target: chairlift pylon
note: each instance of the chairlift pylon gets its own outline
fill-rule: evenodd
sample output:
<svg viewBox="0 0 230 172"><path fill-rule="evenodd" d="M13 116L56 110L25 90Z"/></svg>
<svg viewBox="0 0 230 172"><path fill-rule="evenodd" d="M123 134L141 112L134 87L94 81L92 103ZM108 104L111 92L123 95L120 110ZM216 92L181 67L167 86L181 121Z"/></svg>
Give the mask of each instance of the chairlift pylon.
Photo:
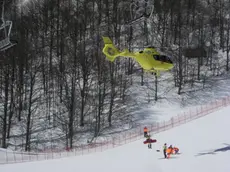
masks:
<svg viewBox="0 0 230 172"><path fill-rule="evenodd" d="M133 5L134 6L138 7L136 3L134 2L133 1L130 5L130 9L131 21L130 21L126 24L130 25L140 22L145 19L149 19L152 18L153 13L154 9L154 5L150 5L151 10L149 14L144 13L144 14L137 18L134 18L132 12Z"/></svg>
<svg viewBox="0 0 230 172"><path fill-rule="evenodd" d="M5 21L4 18L4 9L5 1L3 1L2 10L2 17L1 15L2 25L0 27L0 32L3 32L3 38L0 39L0 51L4 51L12 47L18 43L12 43L10 39L11 31L13 22L12 24L12 21L7 21L9 20Z"/></svg>

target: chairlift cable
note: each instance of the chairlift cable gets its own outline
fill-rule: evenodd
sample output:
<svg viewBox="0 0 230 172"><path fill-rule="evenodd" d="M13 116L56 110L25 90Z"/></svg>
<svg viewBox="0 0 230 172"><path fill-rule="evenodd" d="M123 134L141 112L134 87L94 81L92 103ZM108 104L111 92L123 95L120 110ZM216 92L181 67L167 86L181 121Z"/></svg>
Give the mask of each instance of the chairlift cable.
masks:
<svg viewBox="0 0 230 172"><path fill-rule="evenodd" d="M7 37L7 33L5 25L4 14L4 12L5 0L3 0L2 9L2 14L1 18L2 22L2 27L4 28L5 36L6 37Z"/></svg>
<svg viewBox="0 0 230 172"><path fill-rule="evenodd" d="M2 9L2 14L1 18L3 23L4 23L4 10L5 0L3 0Z"/></svg>

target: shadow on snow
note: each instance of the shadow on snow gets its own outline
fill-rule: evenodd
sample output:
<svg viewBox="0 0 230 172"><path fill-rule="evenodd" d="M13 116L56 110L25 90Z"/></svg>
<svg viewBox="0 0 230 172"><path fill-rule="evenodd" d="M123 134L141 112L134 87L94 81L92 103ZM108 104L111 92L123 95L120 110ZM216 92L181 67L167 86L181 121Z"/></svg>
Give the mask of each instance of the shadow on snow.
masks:
<svg viewBox="0 0 230 172"><path fill-rule="evenodd" d="M225 144L223 145L227 145L225 146L220 148L210 151L199 153L196 155L195 156L211 155L214 155L219 152L223 152L230 151L230 144L223 143Z"/></svg>

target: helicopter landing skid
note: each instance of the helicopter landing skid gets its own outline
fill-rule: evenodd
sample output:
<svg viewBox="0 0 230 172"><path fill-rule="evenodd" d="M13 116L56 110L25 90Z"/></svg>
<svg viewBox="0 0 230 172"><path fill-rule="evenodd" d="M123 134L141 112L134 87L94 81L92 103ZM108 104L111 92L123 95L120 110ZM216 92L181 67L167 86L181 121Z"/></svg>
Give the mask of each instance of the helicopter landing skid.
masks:
<svg viewBox="0 0 230 172"><path fill-rule="evenodd" d="M150 73L155 75L158 76L160 75L160 72L159 71L154 69L155 68L153 68L149 70L145 70L145 72L150 72Z"/></svg>

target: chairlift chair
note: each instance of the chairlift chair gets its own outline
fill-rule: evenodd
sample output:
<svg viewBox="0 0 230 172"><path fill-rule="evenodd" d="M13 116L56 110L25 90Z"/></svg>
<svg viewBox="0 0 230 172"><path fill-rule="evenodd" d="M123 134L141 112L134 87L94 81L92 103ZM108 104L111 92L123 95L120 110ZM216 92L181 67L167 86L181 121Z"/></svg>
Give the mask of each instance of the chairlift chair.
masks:
<svg viewBox="0 0 230 172"><path fill-rule="evenodd" d="M130 9L131 21L130 21L126 24L131 25L132 25L136 23L140 22L146 19L151 19L153 15L154 9L154 5L149 5L150 10L151 9L149 14L144 13L144 14L136 18L134 17L132 13L133 9L133 6L138 7L138 5L134 2L130 4Z"/></svg>
<svg viewBox="0 0 230 172"><path fill-rule="evenodd" d="M2 10L2 24L0 28L0 32L4 33L3 36L3 38L0 38L0 51L4 51L8 49L17 44L16 42L13 43L10 39L11 32L12 26L12 21L5 21L4 18L4 7L5 1L3 1ZM8 31L7 29L8 27Z"/></svg>
<svg viewBox="0 0 230 172"><path fill-rule="evenodd" d="M11 30L12 26L12 21L6 21L6 22L2 24L0 28L0 32L4 31L3 32L5 33L3 38L1 38L0 43L0 51L4 51L10 48L15 45L16 45L16 43L12 43L10 39ZM7 30L8 26L9 28L7 32Z"/></svg>

